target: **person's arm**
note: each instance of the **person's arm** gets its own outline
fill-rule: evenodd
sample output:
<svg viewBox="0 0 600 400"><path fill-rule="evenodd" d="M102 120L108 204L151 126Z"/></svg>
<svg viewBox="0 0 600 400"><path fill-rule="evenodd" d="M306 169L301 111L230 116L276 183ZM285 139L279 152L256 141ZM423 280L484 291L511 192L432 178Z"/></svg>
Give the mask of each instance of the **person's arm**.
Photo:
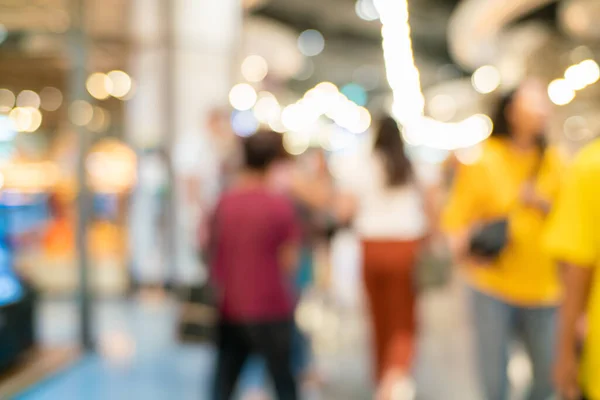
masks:
<svg viewBox="0 0 600 400"><path fill-rule="evenodd" d="M576 400L580 396L578 384L578 345L579 337L577 328L581 319L584 315L589 297L593 273L593 269L565 263L561 263L564 274L564 284L565 296L560 311L558 334L558 349L554 377L557 388L566 400Z"/></svg>
<svg viewBox="0 0 600 400"><path fill-rule="evenodd" d="M576 162L569 174L564 188L562 188L555 206L548 219L543 241L549 255L559 262L563 273L564 299L560 310L558 332L559 336L556 351L557 357L554 368L554 379L557 391L567 400L578 399L579 393L578 382L579 370L578 348L580 323L584 317L589 299L594 271L599 259L597 238L599 237L598 226L599 221L595 220L596 213L595 186L595 172L589 170L587 165Z"/></svg>

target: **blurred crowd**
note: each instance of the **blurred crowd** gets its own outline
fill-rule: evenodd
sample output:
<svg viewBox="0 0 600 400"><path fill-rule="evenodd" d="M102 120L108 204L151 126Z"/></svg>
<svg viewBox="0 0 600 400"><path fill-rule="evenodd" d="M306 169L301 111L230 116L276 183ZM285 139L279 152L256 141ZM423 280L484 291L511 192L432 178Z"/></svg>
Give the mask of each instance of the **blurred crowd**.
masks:
<svg viewBox="0 0 600 400"><path fill-rule="evenodd" d="M211 283L217 290L219 316L218 353L213 399L230 399L241 374L260 374L263 383L270 374L278 399L297 399L300 386L324 384L313 362L310 337L295 323L294 312L305 290L314 282L315 271L322 267L316 257L337 230L352 227L361 240L362 277L372 331L373 377L377 383L376 400L413 399L417 390L411 377L418 323L414 310L424 287L419 284L421 274L443 274L443 268L454 268L466 283L473 325L480 383L486 400L506 400L509 389L507 370L513 340L521 340L532 362L533 378L528 399L600 399L600 287L594 271L598 261L600 215L596 210L600 194L600 146L594 141L573 160L547 139L544 129L550 109L535 82L528 82L505 96L497 103L492 136L481 145L477 157L471 163L449 163L436 171L409 156L396 121L388 116L380 119L362 152L352 157L335 177L330 176L325 153L315 150L294 159L285 152L280 133L261 131L236 143L241 167L226 178L227 183L204 223L203 250L210 266ZM265 398L260 387L251 396Z"/></svg>

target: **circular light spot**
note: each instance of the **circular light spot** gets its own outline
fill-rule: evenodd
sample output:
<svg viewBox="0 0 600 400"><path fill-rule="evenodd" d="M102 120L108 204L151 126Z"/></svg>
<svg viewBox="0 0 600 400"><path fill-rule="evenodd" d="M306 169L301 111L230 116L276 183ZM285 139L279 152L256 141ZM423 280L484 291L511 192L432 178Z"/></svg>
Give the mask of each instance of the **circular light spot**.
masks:
<svg viewBox="0 0 600 400"><path fill-rule="evenodd" d="M62 104L63 100L63 96L60 90L56 88L52 87L46 87L41 90L40 94L41 104L41 108L45 110L50 112L58 110Z"/></svg>
<svg viewBox="0 0 600 400"><path fill-rule="evenodd" d="M564 76L566 80L573 89L578 90L584 89L588 85L588 81L585 76L585 75L581 73L581 66L578 64L569 67L565 72Z"/></svg>
<svg viewBox="0 0 600 400"><path fill-rule="evenodd" d="M16 130L20 132L26 132L32 124L32 115L30 109L26 108L16 107L10 112L9 117L13 123Z"/></svg>
<svg viewBox="0 0 600 400"><path fill-rule="evenodd" d="M349 83L341 88L341 93L345 95L348 99L352 101L356 104L360 106L365 106L368 100L368 96L365 89L361 86L355 83Z"/></svg>
<svg viewBox="0 0 600 400"><path fill-rule="evenodd" d="M7 89L0 89L0 112L8 112L14 107L16 99L14 93L11 91Z"/></svg>
<svg viewBox="0 0 600 400"><path fill-rule="evenodd" d="M93 117L94 111L93 106L89 103L82 100L78 100L73 102L69 108L69 117L72 123L77 126L85 126L90 123Z"/></svg>
<svg viewBox="0 0 600 400"><path fill-rule="evenodd" d="M373 21L379 19L379 14L373 0L357 0L355 6L355 11L358 17L364 20L369 21Z"/></svg>
<svg viewBox="0 0 600 400"><path fill-rule="evenodd" d="M268 72L268 65L265 59L258 55L251 55L246 58L243 62L241 68L242 74L245 79L250 82L261 82L267 76Z"/></svg>
<svg viewBox="0 0 600 400"><path fill-rule="evenodd" d="M472 82L473 86L479 93L486 94L490 93L494 91L499 87L501 82L501 78L500 73L496 67L489 65L481 67L475 71L472 77Z"/></svg>
<svg viewBox="0 0 600 400"><path fill-rule="evenodd" d="M250 111L234 111L232 114L231 124L234 131L237 135L242 137L246 137L250 136L256 132L259 126L259 124L253 113Z"/></svg>
<svg viewBox="0 0 600 400"><path fill-rule="evenodd" d="M105 132L108 128L110 124L110 113L101 107L95 106L93 108L93 117L87 125L88 129L93 132L98 133Z"/></svg>
<svg viewBox="0 0 600 400"><path fill-rule="evenodd" d="M294 155L298 155L302 154L309 148L310 144L310 136L306 134L297 132L286 132L283 137L283 145L285 149L289 154Z"/></svg>
<svg viewBox="0 0 600 400"><path fill-rule="evenodd" d="M236 84L231 90L229 94L229 99L232 107L238 110L243 111L251 109L257 101L257 94L255 90L251 85L247 84Z"/></svg>
<svg viewBox="0 0 600 400"><path fill-rule="evenodd" d="M304 81L309 79L313 74L315 69L314 64L311 59L305 59L302 67L293 77L293 79L300 81Z"/></svg>
<svg viewBox="0 0 600 400"><path fill-rule="evenodd" d="M87 89L91 96L99 100L103 100L107 99L110 95L113 89L113 83L107 75L103 73L92 73L88 78L86 84Z"/></svg>
<svg viewBox="0 0 600 400"><path fill-rule="evenodd" d="M597 82L600 78L600 68L598 64L593 59L589 59L584 61L579 64L579 71L583 76L583 77L589 86Z"/></svg>
<svg viewBox="0 0 600 400"><path fill-rule="evenodd" d="M457 110L457 106L456 102L454 98L448 95L444 94L439 94L432 98L428 105L428 111L430 116L435 119L442 122L447 122L451 120L455 117Z"/></svg>
<svg viewBox="0 0 600 400"><path fill-rule="evenodd" d="M301 33L298 39L298 47L301 53L306 56L310 57L315 56L321 53L324 49L325 45L325 41L323 35L318 31L313 29L309 29Z"/></svg>
<svg viewBox="0 0 600 400"><path fill-rule="evenodd" d="M258 99L254 107L253 111L255 116L257 120L263 123L267 123L278 118L281 112L281 108L277 100L274 95L269 92L262 92L258 94Z"/></svg>
<svg viewBox="0 0 600 400"><path fill-rule="evenodd" d="M559 105L564 105L568 104L573 100L575 96L575 92L566 80L562 79L558 79L551 82L548 86L548 95L550 99L554 104Z"/></svg>
<svg viewBox="0 0 600 400"><path fill-rule="evenodd" d="M362 133L368 130L371 125L371 119L372 121L371 115L367 109L363 107L357 107L356 111L358 118L356 122L353 126L349 127L349 131L357 134Z"/></svg>
<svg viewBox="0 0 600 400"><path fill-rule="evenodd" d="M593 132L589 127L587 121L584 117L580 116L572 116L567 118L563 126L564 134L569 140L577 142L589 139L593 136Z"/></svg>
<svg viewBox="0 0 600 400"><path fill-rule="evenodd" d="M39 109L31 107L24 108L26 109L29 114L30 112L31 120L29 125L25 130L25 132L33 132L37 131L40 127L41 126L43 117Z"/></svg>
<svg viewBox="0 0 600 400"><path fill-rule="evenodd" d="M118 70L113 70L108 73L107 76L111 83L106 88L109 94L117 98L122 98L127 96L130 92L132 88L132 79L126 72Z"/></svg>
<svg viewBox="0 0 600 400"><path fill-rule="evenodd" d="M471 165L476 163L480 160L483 153L483 148L479 144L474 146L460 149L456 150L455 154L459 162L466 165Z"/></svg>
<svg viewBox="0 0 600 400"><path fill-rule="evenodd" d="M16 103L17 107L28 107L39 108L41 103L40 96L36 92L29 90L25 90L20 92L16 99Z"/></svg>

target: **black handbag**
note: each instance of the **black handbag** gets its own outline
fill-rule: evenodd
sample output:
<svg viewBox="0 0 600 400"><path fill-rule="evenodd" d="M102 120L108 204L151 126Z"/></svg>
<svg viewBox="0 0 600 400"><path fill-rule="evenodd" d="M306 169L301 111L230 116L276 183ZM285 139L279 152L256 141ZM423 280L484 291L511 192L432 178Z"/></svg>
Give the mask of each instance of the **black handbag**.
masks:
<svg viewBox="0 0 600 400"><path fill-rule="evenodd" d="M496 259L508 244L508 237L509 223L507 218L494 221L484 225L477 230L471 237L470 244L470 251L471 255L487 259Z"/></svg>

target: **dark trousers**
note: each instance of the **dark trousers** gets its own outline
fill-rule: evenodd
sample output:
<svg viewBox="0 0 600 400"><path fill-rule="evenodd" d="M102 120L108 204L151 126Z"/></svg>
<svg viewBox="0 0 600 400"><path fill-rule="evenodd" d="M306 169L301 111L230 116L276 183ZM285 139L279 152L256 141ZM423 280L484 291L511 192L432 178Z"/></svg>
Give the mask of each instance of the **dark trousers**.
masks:
<svg viewBox="0 0 600 400"><path fill-rule="evenodd" d="M293 321L288 321L261 323L221 323L218 332L218 355L214 389L213 400L231 400L243 366L250 355L255 354L260 355L266 362L268 370L273 380L278 400L294 400L298 399L296 382L291 367L291 357Z"/></svg>

